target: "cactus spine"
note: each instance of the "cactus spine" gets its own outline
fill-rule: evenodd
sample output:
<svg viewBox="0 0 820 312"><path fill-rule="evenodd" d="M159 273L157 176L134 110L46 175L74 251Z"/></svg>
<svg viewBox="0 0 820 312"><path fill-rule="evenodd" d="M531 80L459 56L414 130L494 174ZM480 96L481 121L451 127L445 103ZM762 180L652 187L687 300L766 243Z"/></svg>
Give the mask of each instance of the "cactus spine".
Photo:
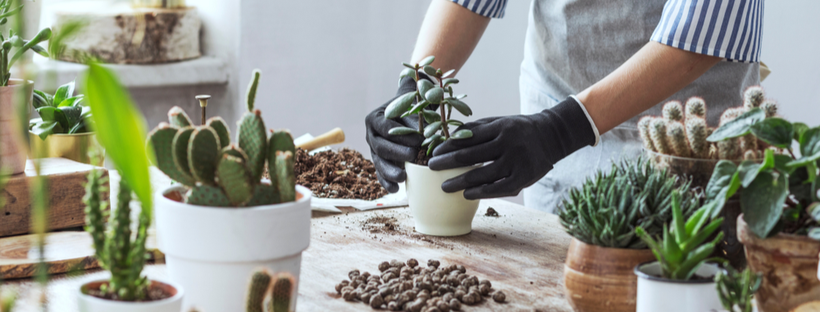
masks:
<svg viewBox="0 0 820 312"><path fill-rule="evenodd" d="M683 121L683 112L682 107L680 102L676 101L670 101L663 106L662 112L663 118L669 121Z"/></svg>
<svg viewBox="0 0 820 312"><path fill-rule="evenodd" d="M677 121L669 121L667 128L667 136L670 144L669 144L673 151L679 156L686 157L690 157L691 153L683 124Z"/></svg>
<svg viewBox="0 0 820 312"><path fill-rule="evenodd" d="M278 273L274 279L271 294L270 307L269 312L290 312L291 303L293 295L295 283L295 279L289 272L281 272L283 273Z"/></svg>
<svg viewBox="0 0 820 312"><path fill-rule="evenodd" d="M270 288L271 297L267 308L267 312L291 312L291 303L294 293L296 280L290 273L286 272L278 273L273 278L267 269L263 268L254 272L250 282L246 304L246 312L265 312L264 300Z"/></svg>
<svg viewBox="0 0 820 312"><path fill-rule="evenodd" d="M192 127L190 120L180 108L174 107L169 112L169 123L163 123L151 132L148 140L152 145L157 156L158 168L174 180L189 187L183 199L188 204L227 207L266 205L289 201L295 198L295 177L293 173L295 149L291 135L285 131L276 132L269 139L259 110L253 110L260 75L259 71L254 71L254 79L248 89L247 97L249 110L238 123L237 144L231 144L229 131L224 120L218 117L209 118L204 126ZM266 161L271 168L281 166L275 179L269 184L260 182ZM284 152L281 160L276 158L277 151Z"/></svg>
<svg viewBox="0 0 820 312"><path fill-rule="evenodd" d="M703 118L690 117L686 119L686 134L690 149L691 149L695 157L702 158L707 158L709 150L709 143L706 139L708 136L708 128L706 122Z"/></svg>
<svg viewBox="0 0 820 312"><path fill-rule="evenodd" d="M657 150L660 153L669 155L673 153L669 146L666 133L666 123L664 119L656 118L652 120L650 127L650 136L652 140L653 145Z"/></svg>
<svg viewBox="0 0 820 312"><path fill-rule="evenodd" d="M686 118L688 119L693 117L697 117L705 119L706 117L706 106L705 102L702 98L698 97L693 97L686 101Z"/></svg>
<svg viewBox="0 0 820 312"><path fill-rule="evenodd" d="M773 100L766 100L761 104L761 108L765 113L767 118L776 116L777 115L778 107L777 103Z"/></svg>
<svg viewBox="0 0 820 312"><path fill-rule="evenodd" d="M646 149L652 151L657 152L657 150L654 146L650 134L650 125L654 117L649 116L645 116L639 120L638 124L637 124L640 136L643 142Z"/></svg>
<svg viewBox="0 0 820 312"><path fill-rule="evenodd" d="M262 269L255 272L252 276L246 302L246 312L265 312L264 303L263 303L272 279L270 274L266 269Z"/></svg>
<svg viewBox="0 0 820 312"><path fill-rule="evenodd" d="M750 86L745 90L744 95L744 108L748 109L760 107L764 100L764 92L761 86Z"/></svg>

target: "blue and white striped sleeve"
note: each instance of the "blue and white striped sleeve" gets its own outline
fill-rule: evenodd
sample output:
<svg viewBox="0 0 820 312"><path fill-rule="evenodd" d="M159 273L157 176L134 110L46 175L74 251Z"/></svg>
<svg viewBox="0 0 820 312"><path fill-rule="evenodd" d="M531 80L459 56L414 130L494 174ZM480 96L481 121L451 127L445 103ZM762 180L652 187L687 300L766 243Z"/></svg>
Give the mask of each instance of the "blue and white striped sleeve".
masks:
<svg viewBox="0 0 820 312"><path fill-rule="evenodd" d="M507 0L450 0L472 11L473 12L486 17L497 18L501 18L504 16L507 2Z"/></svg>
<svg viewBox="0 0 820 312"><path fill-rule="evenodd" d="M673 47L697 53L719 57L735 62L754 63L759 62L761 47L761 40L763 17L763 0L668 0L664 7L661 19L651 36L651 40Z"/></svg>

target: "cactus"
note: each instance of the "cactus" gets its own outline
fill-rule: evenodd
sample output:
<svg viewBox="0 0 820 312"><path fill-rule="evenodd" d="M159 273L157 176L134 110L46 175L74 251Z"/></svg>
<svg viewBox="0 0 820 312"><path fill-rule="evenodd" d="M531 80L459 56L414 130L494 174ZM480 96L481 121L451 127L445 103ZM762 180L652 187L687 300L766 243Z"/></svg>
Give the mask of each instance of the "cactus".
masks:
<svg viewBox="0 0 820 312"><path fill-rule="evenodd" d="M736 107L732 108L729 108L724 111L720 118L720 126L721 126L730 121L735 119L737 117L744 113L747 110L743 107Z"/></svg>
<svg viewBox="0 0 820 312"><path fill-rule="evenodd" d="M676 156L686 157L690 157L692 153L689 147L687 139L685 130L683 124L677 121L669 121L667 128L667 135L670 146L675 153Z"/></svg>
<svg viewBox="0 0 820 312"><path fill-rule="evenodd" d="M757 154L755 150L745 150L744 154L743 155L743 160L756 160L757 158Z"/></svg>
<svg viewBox="0 0 820 312"><path fill-rule="evenodd" d="M255 99L257 91L258 84L261 74L260 70L256 69L252 73L252 80L250 84L246 93L246 98L247 108L249 112L254 111Z"/></svg>
<svg viewBox="0 0 820 312"><path fill-rule="evenodd" d="M719 159L738 159L738 156L741 151L739 148L738 140L735 138L731 138L733 139L728 139L723 141L717 142L717 146Z"/></svg>
<svg viewBox="0 0 820 312"><path fill-rule="evenodd" d="M694 156L698 158L708 158L709 144L706 139L708 136L708 128L705 120L701 118L693 118L686 118L686 135L690 148L692 151Z"/></svg>
<svg viewBox="0 0 820 312"><path fill-rule="evenodd" d="M266 205L295 200L295 188L294 163L295 147L291 135L285 131L276 132L268 138L260 110L252 110L260 72L255 71L253 85L249 87L248 102L249 109L238 123L237 144L231 144L229 131L224 120L218 117L209 118L204 126L190 127L190 121L183 111L175 106L169 113L169 123L162 123L150 133L148 140L153 146L157 161L157 167L174 180L186 186L189 190L185 192L184 201L188 204L227 207ZM271 169L276 168L276 178L269 184L260 182L266 161ZM277 152L282 154L281 159L277 159Z"/></svg>
<svg viewBox="0 0 820 312"><path fill-rule="evenodd" d="M265 312L264 305L264 300L271 282L272 278L267 269L261 269L253 273L251 280L246 302L246 312Z"/></svg>
<svg viewBox="0 0 820 312"><path fill-rule="evenodd" d="M765 113L767 118L773 117L777 115L778 107L777 103L773 100L766 100L761 104L761 108Z"/></svg>
<svg viewBox="0 0 820 312"><path fill-rule="evenodd" d="M281 272L283 273L278 273L274 279L271 294L270 307L269 312L290 312L291 303L295 286L295 279L289 272Z"/></svg>
<svg viewBox="0 0 820 312"><path fill-rule="evenodd" d="M760 107L764 100L765 95L762 87L758 86L750 86L745 90L743 95L744 101L744 108L748 109Z"/></svg>
<svg viewBox="0 0 820 312"><path fill-rule="evenodd" d="M659 153L670 155L672 154L672 150L669 146L666 133L666 121L660 118L656 118L651 121L650 127L650 136L652 140L653 145Z"/></svg>
<svg viewBox="0 0 820 312"><path fill-rule="evenodd" d="M748 134L739 138L739 149L745 154L746 151L756 151L758 148L758 143L757 145L758 139L752 134Z"/></svg>
<svg viewBox="0 0 820 312"><path fill-rule="evenodd" d="M671 101L663 105L662 114L663 118L669 121L682 121L683 117L683 111L680 102L676 101Z"/></svg>
<svg viewBox="0 0 820 312"><path fill-rule="evenodd" d="M646 116L641 118L637 124L640 136L643 142L646 149L652 151L657 152L657 150L654 146L651 139L649 127L654 117Z"/></svg>
<svg viewBox="0 0 820 312"><path fill-rule="evenodd" d="M698 97L691 97L686 103L686 118L688 119L693 117L706 118L706 106L705 102L702 98Z"/></svg>

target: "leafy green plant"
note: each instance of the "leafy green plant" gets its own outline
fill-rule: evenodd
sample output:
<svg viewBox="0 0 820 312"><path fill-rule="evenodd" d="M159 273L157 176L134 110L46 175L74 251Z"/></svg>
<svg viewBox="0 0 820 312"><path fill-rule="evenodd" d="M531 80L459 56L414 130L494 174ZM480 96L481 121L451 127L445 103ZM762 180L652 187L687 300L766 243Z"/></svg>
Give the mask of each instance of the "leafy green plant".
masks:
<svg viewBox="0 0 820 312"><path fill-rule="evenodd" d="M224 120L219 117L210 118L205 125L194 126L190 119L180 107L174 107L169 112L169 123L162 123L149 134L149 142L156 153L157 167L172 179L188 187L184 201L189 204L225 207L255 206L294 201L296 196L294 165L295 146L291 134L286 131L273 131L269 138L259 110L254 108L255 97L260 73L256 69L247 94L247 111L239 122L237 138L239 144L231 144L229 130ZM260 183L266 160L271 178L271 183Z"/></svg>
<svg viewBox="0 0 820 312"><path fill-rule="evenodd" d="M624 161L612 165L612 170L608 173L599 170L593 178L588 178L581 187L570 190L568 198L564 200L558 213L561 222L568 234L588 244L613 248L625 248L640 249L647 248L646 244L635 235L635 228L639 226L653 236L661 233L664 224L672 220L672 192L676 191L681 194L681 208L684 215L690 215L700 203L697 195L689 190L689 182L680 180L666 171L657 169L649 162L639 158L636 162Z"/></svg>
<svg viewBox="0 0 820 312"><path fill-rule="evenodd" d="M664 224L661 239L656 241L655 236L651 235L640 226L635 229L636 234L647 244L660 264L663 277L668 279L687 280L691 278L700 266L707 261L717 245L723 238L723 234L719 230L724 218L717 218L706 224L709 219L708 208L702 207L686 220L681 209L681 194L676 190L671 193L673 215L671 228ZM717 230L717 236L710 242L703 243ZM723 262L720 258L711 260Z"/></svg>
<svg viewBox="0 0 820 312"><path fill-rule="evenodd" d="M39 90L34 90L32 105L39 114L41 118L31 120L29 126L30 130L44 140L50 135L55 133L70 134L91 132L91 111L89 107L82 105L84 99L84 95L80 94L73 96L75 85L73 81L59 87L54 95L49 94Z"/></svg>
<svg viewBox="0 0 820 312"><path fill-rule="evenodd" d="M706 188L707 198L710 202L713 216L717 215L727 199L739 192L744 220L755 235L762 238L766 238L781 232L804 235L808 233L809 227L818 223L810 218L806 209L812 203L817 201L817 191L818 161L820 157L820 127L810 128L801 122L791 123L783 119L775 117L766 118L766 112L759 108L753 108L715 131L709 138L710 141L721 141L751 135L771 147L766 150L763 163L744 161L737 165L728 161L719 161ZM797 154L792 147L796 143L800 147Z"/></svg>
<svg viewBox="0 0 820 312"><path fill-rule="evenodd" d="M97 258L103 268L110 271L112 276L108 283L99 290L112 298L125 301L133 301L145 298L148 282L142 272L145 262L147 231L152 219L152 194L149 173L149 159L145 144L145 121L133 103L129 95L112 72L99 64L91 62L84 83L84 88L87 92L86 98L93 113L92 117L98 129L98 139L117 169L120 177L117 207L109 221L108 230L105 225L107 217L104 210L107 203L100 200L100 192L104 191L104 179L99 171L92 171L88 177L85 199L86 205L87 230L92 236ZM136 235L132 235L130 202L132 198L132 189L141 204Z"/></svg>
<svg viewBox="0 0 820 312"><path fill-rule="evenodd" d="M294 293L295 279L290 273L286 272L278 273L273 277L267 269L256 270L251 279L246 302L246 312L291 312L290 308ZM269 290L270 296L270 301L265 310L264 300L267 296Z"/></svg>
<svg viewBox="0 0 820 312"><path fill-rule="evenodd" d="M753 305L752 301L754 293L756 293L760 286L762 281L762 275L751 271L748 267L742 271L738 271L731 266L726 265L725 271L720 270L715 277L717 291L722 304L727 311L738 312L749 312L753 311Z"/></svg>
<svg viewBox="0 0 820 312"><path fill-rule="evenodd" d="M28 41L17 36L20 31L19 24L16 28L10 27L7 38L0 34L0 42L3 42L0 46L0 86L8 86L10 78L10 71L12 67L23 55L26 51L31 50L48 58L49 55L45 48L38 45L41 42L49 40L51 33L51 28L44 28ZM24 5L14 0L0 0L0 25L6 25L8 18L20 13Z"/></svg>
<svg viewBox="0 0 820 312"><path fill-rule="evenodd" d="M416 114L420 117L417 129L406 127L397 127L389 130L389 134L394 135L422 134L425 138L421 146L427 146L427 155L431 154L435 147L449 139L464 139L472 137L472 131L465 129L450 133L450 126L458 127L464 123L451 118L453 108L465 116L472 116L472 109L461 100L467 95L453 95L453 85L458 84L459 80L455 78L446 78L453 74L455 70L444 72L440 69L436 69L429 65L435 60L435 56L429 56L414 65L402 63L406 68L400 73L400 78L411 77L416 81L417 87L415 91L408 92L399 96L385 108L385 118L391 119ZM428 80L420 75L422 71L427 75ZM425 120L429 125L424 125ZM436 108L440 109L438 114Z"/></svg>

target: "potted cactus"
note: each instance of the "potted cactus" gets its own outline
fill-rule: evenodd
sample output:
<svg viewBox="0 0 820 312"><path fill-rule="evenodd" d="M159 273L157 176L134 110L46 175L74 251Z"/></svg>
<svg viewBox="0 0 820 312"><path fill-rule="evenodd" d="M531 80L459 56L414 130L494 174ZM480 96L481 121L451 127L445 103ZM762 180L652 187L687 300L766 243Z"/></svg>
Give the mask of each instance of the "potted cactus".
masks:
<svg viewBox="0 0 820 312"><path fill-rule="evenodd" d="M461 101L467 95L454 95L452 86L460 82L455 78L448 78L455 70L443 71L430 66L436 57L429 56L416 64L402 63L406 68L400 73L400 78L411 77L418 83L416 90L400 95L385 108L385 118L391 119L415 114L419 116L418 128L397 127L390 130L388 134L395 135L422 134L425 138L416 162L406 162L405 167L407 174L406 184L409 204L415 223L415 231L425 234L439 236L456 236L470 233L472 221L479 204L479 200L468 200L463 197L463 192L445 193L440 187L443 182L475 168L475 166L438 171L434 171L425 166L434 148L449 139L464 139L472 137L472 132L467 129L458 130L451 133L450 127L458 127L464 123L451 118L453 109L465 116L472 116L472 111L468 105Z"/></svg>
<svg viewBox="0 0 820 312"><path fill-rule="evenodd" d="M788 311L802 304L820 297L820 282L817 278L818 256L820 252L820 243L809 235L818 231L812 229L819 225L813 217L816 213L813 203L818 201L817 192L818 160L820 156L820 127L811 128L801 123L792 123L777 117L766 118L766 113L758 108L750 110L715 131L708 140L717 142L751 135L769 146L765 153L763 163L744 161L737 165L729 161L719 161L706 190L707 195L714 203L712 208L715 214L729 197L739 194L742 214L737 220L737 236L744 245L749 267L755 272L763 274L762 284L756 296L758 310L765 312Z"/></svg>
<svg viewBox="0 0 820 312"><path fill-rule="evenodd" d="M185 308L195 306L207 311L240 311L244 306L245 277L258 267L263 266L274 272L286 272L299 277L302 251L308 247L310 239L310 189L295 185L294 164L295 149L291 135L286 131L271 131L270 137L259 110L253 108L260 75L259 71L255 71L247 95L247 111L238 123L237 143L231 144L229 131L225 121L218 117L209 118L203 125L195 126L183 110L175 106L169 112L169 123L162 123L149 134L149 142L155 151L157 168L178 183L157 193L157 231L159 247L165 254L171 280L177 282L186 289ZM270 181L261 179L266 162L272 174ZM271 239L275 237L283 237L288 239Z"/></svg>
<svg viewBox="0 0 820 312"><path fill-rule="evenodd" d="M80 94L74 96L75 83L73 81L59 87L54 95L38 90L34 90L32 106L39 113L40 117L30 120L29 127L29 138L31 145L31 158L55 157L61 157L84 163L92 163L88 152L94 148L99 148L92 127L91 111L88 106L83 105L84 95ZM99 158L99 162L93 165L101 166L103 158Z"/></svg>
<svg viewBox="0 0 820 312"><path fill-rule="evenodd" d="M289 272L284 272L273 275L267 269L263 268L254 272L250 282L246 302L246 312L290 312L294 310L292 303L295 296L295 279ZM267 304L265 304L267 295L270 294Z"/></svg>
<svg viewBox="0 0 820 312"><path fill-rule="evenodd" d="M761 274L755 273L749 268L739 271L729 265L725 267L725 270L719 271L715 279L717 286L717 291L723 306L727 311L734 312L753 312L753 307L752 299L754 295L760 287L762 280Z"/></svg>
<svg viewBox="0 0 820 312"><path fill-rule="evenodd" d="M640 159L636 162L623 161L613 165L612 170L606 173L600 171L593 177L588 178L581 187L570 190L568 198L564 200L558 212L562 225L573 238L568 251L564 271L565 296L576 312L611 311L636 311L637 278L632 271L635 266L653 259L652 253L644 242L635 235L635 228L640 225L651 235L659 235L663 229L663 225L672 219L670 196L674 190L681 194L682 210L684 215L690 215L699 203L699 199L694 192L689 191L689 184L663 170L652 167L648 161Z"/></svg>
<svg viewBox="0 0 820 312"><path fill-rule="evenodd" d="M664 225L661 235L652 235L640 226L634 231L651 249L657 260L637 265L634 270L638 278L636 312L668 311L675 312L720 310L722 304L716 290L714 278L720 270L718 265L706 261L724 262L719 258L709 258L716 246L721 242L722 234L718 231L723 219L717 218L710 221L710 206L703 206L687 219L683 216L681 205L681 197L678 191L673 191L671 198L673 214L672 222ZM718 234L713 240L707 241L714 232Z"/></svg>

